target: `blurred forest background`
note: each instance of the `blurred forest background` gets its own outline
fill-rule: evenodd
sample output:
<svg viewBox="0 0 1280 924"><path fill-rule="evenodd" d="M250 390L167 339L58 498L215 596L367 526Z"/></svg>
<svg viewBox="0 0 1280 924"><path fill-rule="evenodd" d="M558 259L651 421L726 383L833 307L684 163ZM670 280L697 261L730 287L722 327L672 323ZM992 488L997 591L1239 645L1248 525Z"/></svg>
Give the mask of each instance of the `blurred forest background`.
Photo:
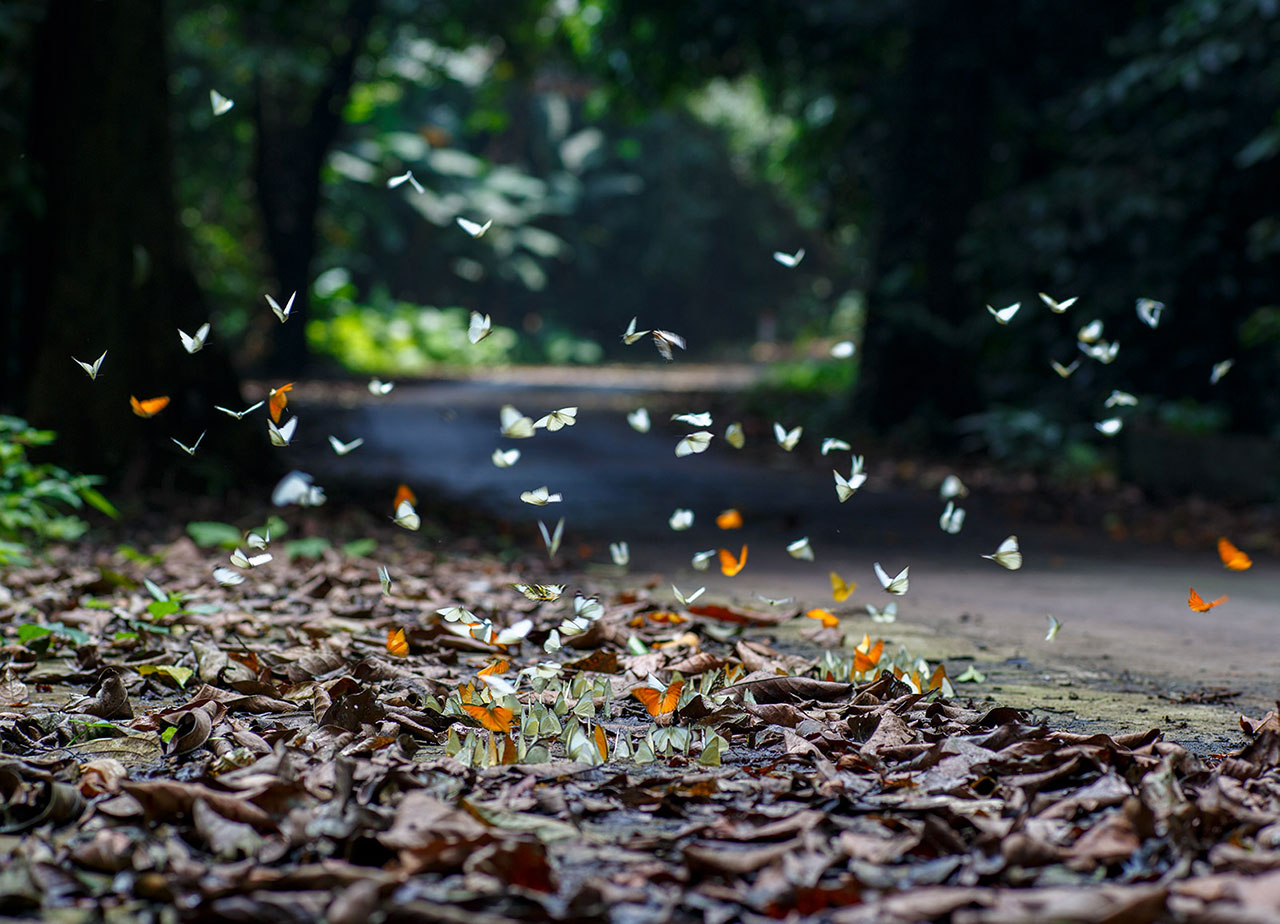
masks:
<svg viewBox="0 0 1280 924"><path fill-rule="evenodd" d="M1110 444L1092 429L1111 387L1138 394L1127 433L1242 434L1260 447L1280 434L1280 55L1278 0L987 0L814 0L764 5L733 0L264 0L252 3L11 1L0 8L0 183L9 206L0 216L2 410L60 430L60 458L93 471L120 471L144 429L118 415L131 395L172 394L194 436L216 403L231 404L237 377L291 378L340 371L408 377L466 363L638 361L618 340L630 317L689 338L679 361L772 361L769 382L794 400L792 423L858 425L916 446L979 451L1020 464L1091 467ZM1096 318L1122 349L1110 366L1088 361L1067 381L1048 368L1077 358L1076 329ZM70 355L89 362L109 345L114 374L96 383L91 406ZM213 319L214 336L198 363L178 351L175 332ZM471 308L493 315L495 335L473 348L464 336ZM1133 307L1140 296L1168 304L1159 329L1144 328ZM298 290L293 321L280 326L262 299ZM457 216L495 224L477 241L458 230ZM1080 301L1062 316L1042 306L1036 292ZM1009 326L995 325L985 307L1023 304ZM853 360L831 359L829 345L850 338L859 345ZM803 247L808 256L792 271L769 256ZM210 111L211 88L235 101L222 117ZM1236 366L1215 386L1209 368L1231 357ZM409 169L426 190L386 184Z"/></svg>

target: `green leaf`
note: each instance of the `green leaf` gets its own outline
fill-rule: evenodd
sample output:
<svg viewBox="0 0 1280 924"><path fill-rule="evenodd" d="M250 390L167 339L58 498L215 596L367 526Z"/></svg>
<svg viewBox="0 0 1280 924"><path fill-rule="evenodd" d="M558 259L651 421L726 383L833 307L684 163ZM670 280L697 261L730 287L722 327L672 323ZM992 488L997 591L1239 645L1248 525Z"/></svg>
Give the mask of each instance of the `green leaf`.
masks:
<svg viewBox="0 0 1280 924"><path fill-rule="evenodd" d="M119 545L116 550L116 554L127 561L144 566L148 566L156 564L163 560L163 554L157 554L151 555L144 553L132 546L128 545Z"/></svg>
<svg viewBox="0 0 1280 924"><path fill-rule="evenodd" d="M160 601L154 601L147 605L148 613L155 619L160 619L172 615L181 611L182 606L180 601L172 599Z"/></svg>
<svg viewBox="0 0 1280 924"><path fill-rule="evenodd" d="M298 558L320 558L325 551L331 548L331 542L323 537L310 537L291 541L284 545L287 558L292 561Z"/></svg>
<svg viewBox="0 0 1280 924"><path fill-rule="evenodd" d="M59 621L42 625L30 624L18 625L17 630L20 643L25 644L29 641L54 634L64 637L79 645L88 645L91 641L91 637L84 631L70 627Z"/></svg>
<svg viewBox="0 0 1280 924"><path fill-rule="evenodd" d="M91 506L113 519L119 519L119 512L102 494L92 487L82 487L79 492L81 497Z"/></svg>
<svg viewBox="0 0 1280 924"><path fill-rule="evenodd" d="M160 735L161 740L166 743L170 742L177 732L177 725L165 729Z"/></svg>
<svg viewBox="0 0 1280 924"><path fill-rule="evenodd" d="M169 600L169 594L152 581L144 577L144 585L148 591L156 601L165 602Z"/></svg>
<svg viewBox="0 0 1280 924"><path fill-rule="evenodd" d="M187 524L186 531L196 544L201 547L211 547L220 546L226 548L235 548L241 541L241 531L232 525L227 523L212 521L192 521Z"/></svg>
<svg viewBox="0 0 1280 924"><path fill-rule="evenodd" d="M371 538L364 538L351 541L342 545L342 551L346 556L356 558L369 556L377 549L377 541Z"/></svg>
<svg viewBox="0 0 1280 924"><path fill-rule="evenodd" d="M139 675L146 676L155 674L169 679L176 683L179 688L184 688L189 681L194 675L194 670L176 665L141 665L136 668Z"/></svg>

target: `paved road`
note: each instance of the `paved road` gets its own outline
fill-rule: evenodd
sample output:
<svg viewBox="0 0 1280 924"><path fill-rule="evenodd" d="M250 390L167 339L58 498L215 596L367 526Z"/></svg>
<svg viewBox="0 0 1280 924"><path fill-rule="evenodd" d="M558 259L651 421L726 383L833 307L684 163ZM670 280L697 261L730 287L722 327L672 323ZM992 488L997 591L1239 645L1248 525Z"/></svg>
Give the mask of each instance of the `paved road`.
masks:
<svg viewBox="0 0 1280 924"><path fill-rule="evenodd" d="M669 581L751 601L752 592L830 606L828 569L860 583L852 602L882 605L890 599L877 584L870 564L878 559L892 573L911 565L911 592L899 600L902 631L912 626L945 639L968 639L993 656L1023 655L1034 665L1069 666L1081 676L1116 677L1126 672L1178 691L1227 686L1244 692L1235 705L1251 711L1275 700L1280 666L1278 614L1280 569L1263 559L1241 574L1222 570L1212 547L1200 553L1111 541L1101 532L1016 521L998 499L969 497L967 522L960 536L945 535L936 525L941 506L933 492L892 488L875 477L847 504L837 504L829 461L780 451L737 453L719 437L728 420L717 420L711 450L678 460L672 449L685 428L667 421L671 409L704 410L651 377L633 385L626 379L591 385L454 382L400 386L388 398L371 401L331 401L299 414L326 422L310 436L365 437L365 447L341 460L314 443L308 462L321 481L352 478L390 485L403 481L511 520L566 519L566 549L588 537L605 561L604 541L626 539L633 549L632 572L659 572ZM498 408L509 401L534 418L562 405L579 405L578 426L516 442L499 438ZM737 578L694 573L687 563L691 553L727 542L750 543L750 564ZM1019 534L1027 563L1013 573L979 557L1012 532ZM564 494L564 503L543 508L521 504L519 493L544 484ZM1207 598L1229 592L1230 602L1206 614L1192 613L1185 601L1192 584ZM740 536L717 531L714 515L733 505L748 517ZM631 431L623 414L642 403L653 411L654 429L646 435ZM787 541L807 534L818 556L814 563L791 560L783 550ZM503 470L492 465L489 454L498 445L522 449L517 466ZM677 506L695 510L694 529L672 533L666 519ZM1065 624L1055 643L1043 641L1049 612ZM703 385L695 375L680 386L697 392Z"/></svg>

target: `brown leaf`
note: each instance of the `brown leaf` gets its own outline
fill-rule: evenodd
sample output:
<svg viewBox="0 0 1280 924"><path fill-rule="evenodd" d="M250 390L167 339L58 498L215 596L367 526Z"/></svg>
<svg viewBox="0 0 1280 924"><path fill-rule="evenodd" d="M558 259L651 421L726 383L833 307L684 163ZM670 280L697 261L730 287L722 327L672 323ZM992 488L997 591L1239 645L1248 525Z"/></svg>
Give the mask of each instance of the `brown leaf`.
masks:
<svg viewBox="0 0 1280 924"><path fill-rule="evenodd" d="M191 819L195 801L202 799L214 810L225 818L251 825L259 831L271 831L275 826L271 816L240 795L233 795L217 791L201 784L166 780L153 780L144 782L122 781L121 788L140 803L149 822L174 822Z"/></svg>
<svg viewBox="0 0 1280 924"><path fill-rule="evenodd" d="M762 704L803 702L813 700L827 702L836 702L848 699L853 690L853 684L821 681L803 677L787 676L778 676L744 681L725 688L729 694L739 697L749 689L757 702Z"/></svg>

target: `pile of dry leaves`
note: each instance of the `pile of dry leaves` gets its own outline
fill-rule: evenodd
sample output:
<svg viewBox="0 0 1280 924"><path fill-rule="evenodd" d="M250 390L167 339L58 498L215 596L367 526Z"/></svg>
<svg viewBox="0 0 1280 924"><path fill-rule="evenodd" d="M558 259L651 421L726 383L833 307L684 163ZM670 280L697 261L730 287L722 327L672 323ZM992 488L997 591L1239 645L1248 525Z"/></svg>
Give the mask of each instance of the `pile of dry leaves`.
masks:
<svg viewBox="0 0 1280 924"><path fill-rule="evenodd" d="M311 563L271 561L240 586L219 588L207 578L214 556L183 538L149 554L63 553L50 564L6 574L0 601L4 664L0 687L0 914L56 920L491 921L507 920L746 921L784 918L840 921L1250 921L1280 916L1280 720L1246 723L1249 745L1211 767L1159 734L1089 737L1054 731L1009 708L973 709L878 666L833 680L831 653L774 650L768 623L795 616L714 606L668 609L644 586L595 587L601 606L557 649L548 641L574 619L574 588L555 601L532 601L510 586L531 579L530 563L408 552L393 564L391 594L380 588L375 562L327 550ZM461 607L497 628L533 623L510 644L460 633L443 613Z"/></svg>

